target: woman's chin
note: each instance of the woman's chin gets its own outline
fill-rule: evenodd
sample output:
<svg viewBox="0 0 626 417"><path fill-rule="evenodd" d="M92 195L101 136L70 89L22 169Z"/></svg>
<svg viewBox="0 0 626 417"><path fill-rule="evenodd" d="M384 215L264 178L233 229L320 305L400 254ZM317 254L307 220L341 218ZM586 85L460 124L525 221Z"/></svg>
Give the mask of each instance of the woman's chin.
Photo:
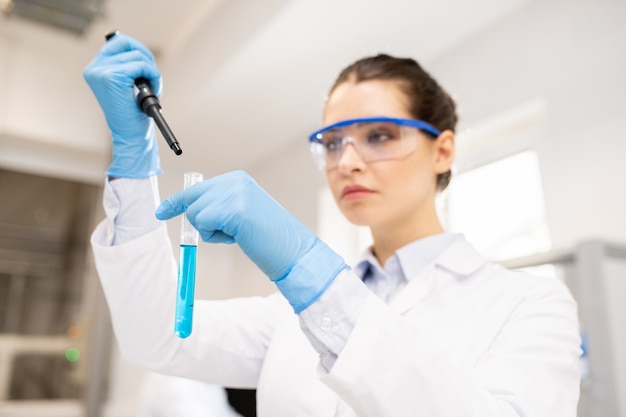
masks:
<svg viewBox="0 0 626 417"><path fill-rule="evenodd" d="M370 227L373 222L372 216L369 214L362 211L350 210L351 211L344 210L343 214L350 223L356 226L365 226Z"/></svg>

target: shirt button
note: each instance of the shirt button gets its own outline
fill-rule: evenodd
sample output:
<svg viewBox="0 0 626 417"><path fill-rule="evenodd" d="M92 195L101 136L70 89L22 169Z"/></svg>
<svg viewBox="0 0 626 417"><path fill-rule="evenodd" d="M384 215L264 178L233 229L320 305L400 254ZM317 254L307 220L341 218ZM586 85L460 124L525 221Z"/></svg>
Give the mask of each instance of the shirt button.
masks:
<svg viewBox="0 0 626 417"><path fill-rule="evenodd" d="M327 331L331 329L332 325L332 319L329 317L324 317L321 321L320 327L322 328L320 329Z"/></svg>

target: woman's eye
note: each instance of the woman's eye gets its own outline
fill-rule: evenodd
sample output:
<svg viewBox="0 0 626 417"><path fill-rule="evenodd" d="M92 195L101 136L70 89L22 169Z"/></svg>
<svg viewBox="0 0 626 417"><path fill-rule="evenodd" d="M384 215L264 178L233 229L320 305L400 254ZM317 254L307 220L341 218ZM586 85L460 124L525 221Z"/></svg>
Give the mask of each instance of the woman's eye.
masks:
<svg viewBox="0 0 626 417"><path fill-rule="evenodd" d="M390 134L386 132L371 132L368 136L368 143L370 143L375 144L384 142L395 138Z"/></svg>

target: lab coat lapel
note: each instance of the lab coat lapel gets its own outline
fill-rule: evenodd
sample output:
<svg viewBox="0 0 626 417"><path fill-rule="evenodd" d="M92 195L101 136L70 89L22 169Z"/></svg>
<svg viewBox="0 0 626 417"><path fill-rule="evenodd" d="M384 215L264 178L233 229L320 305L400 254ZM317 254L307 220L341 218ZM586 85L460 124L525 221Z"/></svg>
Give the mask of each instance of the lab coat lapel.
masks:
<svg viewBox="0 0 626 417"><path fill-rule="evenodd" d="M412 277L407 277L408 282L406 287L399 292L389 303L390 307L399 314L403 314L418 304L427 297L430 293L436 289L438 281L447 276L453 276L457 279L466 279L472 274L486 264L487 260L478 253L471 244L464 240L452 244L448 247L425 268Z"/></svg>
<svg viewBox="0 0 626 417"><path fill-rule="evenodd" d="M400 291L396 296L389 301L389 306L395 311L400 314L403 314L419 303L428 296L434 287L433 283L435 279L435 270L432 263L420 273L410 279L409 280L405 288Z"/></svg>

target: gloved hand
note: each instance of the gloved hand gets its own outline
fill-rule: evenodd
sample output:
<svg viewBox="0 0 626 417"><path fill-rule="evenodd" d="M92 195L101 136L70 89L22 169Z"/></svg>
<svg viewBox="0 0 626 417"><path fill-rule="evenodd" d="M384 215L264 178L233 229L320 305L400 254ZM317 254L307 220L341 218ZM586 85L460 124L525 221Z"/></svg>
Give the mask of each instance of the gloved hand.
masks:
<svg viewBox="0 0 626 417"><path fill-rule="evenodd" d="M144 178L161 172L154 123L148 116L144 114L136 103L134 89L134 79L143 77L149 80L158 97L161 92L161 77L152 54L146 47L136 40L126 35L118 33L106 43L84 70L83 75L98 101L105 115L107 123L112 135L113 151L112 162L107 172L107 176L129 178Z"/></svg>
<svg viewBox="0 0 626 417"><path fill-rule="evenodd" d="M244 171L235 171L206 180L171 196L160 204L156 211L156 218L166 220L185 212L190 222L198 231L203 241L215 243L237 243L243 251L277 286L290 303L297 314L317 300L340 272L347 267L342 258L332 250L283 208Z"/></svg>

